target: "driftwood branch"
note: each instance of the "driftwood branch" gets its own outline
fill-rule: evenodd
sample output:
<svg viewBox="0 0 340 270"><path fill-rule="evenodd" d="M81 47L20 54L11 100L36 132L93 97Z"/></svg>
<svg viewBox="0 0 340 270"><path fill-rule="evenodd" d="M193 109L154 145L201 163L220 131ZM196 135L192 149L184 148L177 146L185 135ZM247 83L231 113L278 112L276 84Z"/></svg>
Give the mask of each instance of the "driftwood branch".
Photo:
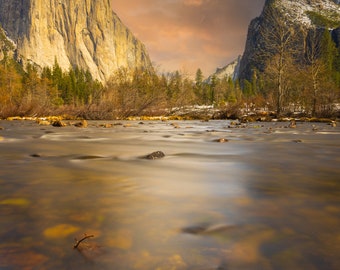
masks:
<svg viewBox="0 0 340 270"><path fill-rule="evenodd" d="M83 238L79 240L75 239L76 242L73 247L74 249L78 248L79 244L85 240L89 238L94 237L94 235L87 235L85 234Z"/></svg>

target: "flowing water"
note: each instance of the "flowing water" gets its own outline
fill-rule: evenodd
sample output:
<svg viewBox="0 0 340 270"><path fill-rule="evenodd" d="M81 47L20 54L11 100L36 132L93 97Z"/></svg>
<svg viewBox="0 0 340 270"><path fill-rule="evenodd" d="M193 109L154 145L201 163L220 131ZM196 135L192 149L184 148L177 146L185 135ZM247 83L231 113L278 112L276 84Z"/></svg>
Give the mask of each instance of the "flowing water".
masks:
<svg viewBox="0 0 340 270"><path fill-rule="evenodd" d="M194 269L202 270L213 269L340 269L340 128L321 123L298 123L296 128L285 127L290 123L253 123L243 127L234 126L228 121L183 121L173 122L149 121L109 122L113 127L103 128L104 122L89 122L89 128L39 126L36 122L22 121L0 121L0 269L134 269L157 270ZM141 158L155 151L164 151L165 158L150 160ZM73 244L85 237L75 249Z"/></svg>

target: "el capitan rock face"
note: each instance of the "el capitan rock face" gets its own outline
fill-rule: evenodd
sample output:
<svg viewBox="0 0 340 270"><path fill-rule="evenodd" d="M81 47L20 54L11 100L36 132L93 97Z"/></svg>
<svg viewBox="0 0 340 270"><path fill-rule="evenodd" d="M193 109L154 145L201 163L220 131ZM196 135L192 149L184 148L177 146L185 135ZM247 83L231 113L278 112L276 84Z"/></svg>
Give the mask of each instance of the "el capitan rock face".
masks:
<svg viewBox="0 0 340 270"><path fill-rule="evenodd" d="M76 66L85 70L89 70L93 77L105 83L117 68L124 67L131 69L138 67L151 68L151 62L144 46L129 30L112 10L110 4L110 0L0 0L0 22L9 37L17 46L17 56L24 64L29 62L41 67L53 65L56 59L63 70Z"/></svg>
<svg viewBox="0 0 340 270"><path fill-rule="evenodd" d="M262 14L258 17L252 20L249 26L245 50L240 64L239 79L243 80L244 79L250 80L253 74L254 69L261 71L264 70L266 62L270 56L270 52L264 55L258 52L265 51L267 46L261 35L261 29L271 26L268 17L269 6L273 10L278 10L280 15L285 16L285 20L299 32L304 31L306 37L311 29L315 28L321 31L332 31L332 36L338 47L339 46L340 18L340 6L338 0L266 0L266 2ZM320 24L319 25L317 20L313 20L313 15L316 15L320 17L329 18L334 21L339 23L335 30Z"/></svg>

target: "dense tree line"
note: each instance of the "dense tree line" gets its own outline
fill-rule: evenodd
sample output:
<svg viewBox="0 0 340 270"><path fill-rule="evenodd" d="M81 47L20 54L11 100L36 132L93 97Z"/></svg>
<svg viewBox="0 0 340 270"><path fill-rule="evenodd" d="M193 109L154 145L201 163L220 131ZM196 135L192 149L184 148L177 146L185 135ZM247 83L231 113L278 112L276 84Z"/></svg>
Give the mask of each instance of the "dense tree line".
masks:
<svg viewBox="0 0 340 270"><path fill-rule="evenodd" d="M239 84L228 78L218 80L213 78L211 83L206 83L200 68L197 72L196 80L190 78L177 71L159 75L154 71L139 69L131 70L123 68L117 70L105 86L93 79L89 72L76 68L71 68L67 71L63 71L56 60L53 67L45 67L41 70L31 64L27 64L24 70L16 61L9 58L1 61L0 66L0 117L4 117L16 115L27 116L32 115L37 116L51 114L68 114L88 118L123 118L128 116L169 114L185 106L200 105L214 105L218 107L222 107L229 103L235 104L241 100L242 94Z"/></svg>
<svg viewBox="0 0 340 270"><path fill-rule="evenodd" d="M27 64L24 68L11 58L5 58L0 62L0 117L5 117L13 115L43 115L57 113L75 113L80 114L89 106L100 101L101 95L103 91L103 87L98 81L94 80L89 72L81 70L77 68L71 68L64 73L56 61L52 68L44 67L41 71L35 66L31 64Z"/></svg>
<svg viewBox="0 0 340 270"><path fill-rule="evenodd" d="M234 81L230 77L219 78L212 76L208 81L204 76L200 68L192 79L178 71L162 74L153 71L140 69L130 70L123 68L116 71L105 86L93 79L89 72L76 68L71 68L67 71L63 71L56 60L53 66L40 69L31 64L27 64L24 68L10 57L5 57L0 63L0 117L4 117L16 115L27 116L31 115L38 116L53 114L68 114L90 119L119 118L142 115L164 115L173 113L181 108L196 105L211 105L223 112L225 117L233 116L260 109L273 112L277 115L288 115L298 111L310 116L331 116L335 111L334 104L339 103L340 87L340 51L332 39L329 31L311 30L307 33L298 32L285 23L278 21L275 27L263 33L263 38L268 39L269 46L263 54L271 53L263 71L253 70L252 80ZM302 34L301 40L302 48L296 45L297 34Z"/></svg>

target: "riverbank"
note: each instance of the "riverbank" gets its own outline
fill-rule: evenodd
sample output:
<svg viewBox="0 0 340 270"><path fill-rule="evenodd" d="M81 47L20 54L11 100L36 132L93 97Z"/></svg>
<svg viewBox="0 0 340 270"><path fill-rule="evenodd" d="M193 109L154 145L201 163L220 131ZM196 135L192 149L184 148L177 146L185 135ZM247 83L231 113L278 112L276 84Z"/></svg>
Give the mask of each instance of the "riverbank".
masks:
<svg viewBox="0 0 340 270"><path fill-rule="evenodd" d="M280 118L265 116L261 115L246 115L242 117L238 118L226 119L216 119L209 117L204 117L194 118L187 116L176 115L164 116L138 116L123 118L112 119L106 121L158 121L183 121L198 120L207 122L211 120L230 120L235 123L239 123L268 122L304 122L327 123L333 126L336 126L340 119L334 118L302 117L280 117ZM86 127L87 119L82 118L69 115L60 115L58 116L49 116L39 117L23 116L25 117L18 116L8 117L5 119L0 119L0 120L15 121L34 121L41 125L52 125L57 127L61 127L69 125L74 125L78 127Z"/></svg>

